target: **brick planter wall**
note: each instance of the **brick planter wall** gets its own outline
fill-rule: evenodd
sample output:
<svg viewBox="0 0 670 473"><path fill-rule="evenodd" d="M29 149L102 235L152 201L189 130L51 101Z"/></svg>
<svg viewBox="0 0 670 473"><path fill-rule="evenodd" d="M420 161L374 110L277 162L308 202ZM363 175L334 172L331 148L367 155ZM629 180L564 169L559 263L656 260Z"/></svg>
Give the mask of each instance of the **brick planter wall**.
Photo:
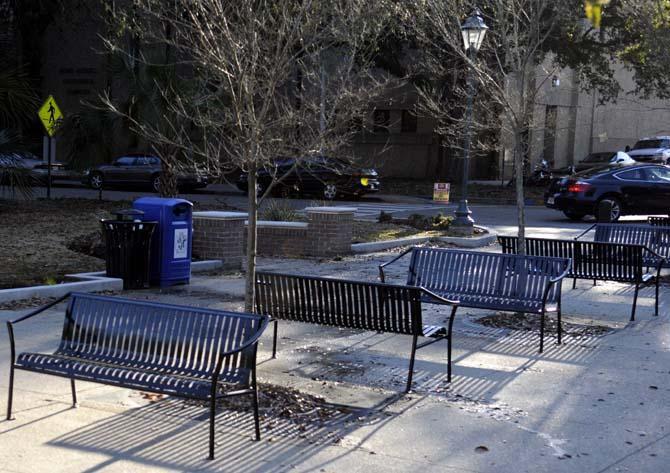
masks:
<svg viewBox="0 0 670 473"><path fill-rule="evenodd" d="M247 213L207 211L209 212L193 212L193 256L202 259L217 259L222 260L224 269L241 269L244 251L243 246Z"/></svg>
<svg viewBox="0 0 670 473"><path fill-rule="evenodd" d="M310 237L306 243L306 254L313 256L331 256L351 253L351 246L353 231L353 222L355 209L347 207L309 207L305 209L309 224L309 229Z"/></svg>
<svg viewBox="0 0 670 473"><path fill-rule="evenodd" d="M257 221L258 247L258 254L266 256L309 256L324 257L351 253L351 244L353 229L354 208L340 207L313 207L305 209L308 222L285 222ZM194 256L205 259L223 259L225 268L239 269L246 249L246 213L226 212L194 212L193 217L194 224L193 247Z"/></svg>
<svg viewBox="0 0 670 473"><path fill-rule="evenodd" d="M257 221L257 254L267 256L305 256L305 243L309 238L310 229L308 223L294 222ZM244 250L246 254L246 237L245 242Z"/></svg>

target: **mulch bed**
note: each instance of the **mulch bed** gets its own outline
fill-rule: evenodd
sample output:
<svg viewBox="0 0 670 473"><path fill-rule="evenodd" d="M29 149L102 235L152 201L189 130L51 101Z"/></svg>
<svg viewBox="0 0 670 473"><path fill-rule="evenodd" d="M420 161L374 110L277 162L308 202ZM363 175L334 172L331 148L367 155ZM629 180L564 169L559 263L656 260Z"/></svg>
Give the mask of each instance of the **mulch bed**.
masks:
<svg viewBox="0 0 670 473"><path fill-rule="evenodd" d="M540 315L499 312L494 315L480 317L474 320L477 323L487 327L527 331L539 331L540 327ZM563 333L577 337L588 336L602 336L612 331L612 328L600 325L588 325L572 323L563 321ZM545 329L548 333L557 332L558 325L556 319L552 317L546 317L545 322Z"/></svg>

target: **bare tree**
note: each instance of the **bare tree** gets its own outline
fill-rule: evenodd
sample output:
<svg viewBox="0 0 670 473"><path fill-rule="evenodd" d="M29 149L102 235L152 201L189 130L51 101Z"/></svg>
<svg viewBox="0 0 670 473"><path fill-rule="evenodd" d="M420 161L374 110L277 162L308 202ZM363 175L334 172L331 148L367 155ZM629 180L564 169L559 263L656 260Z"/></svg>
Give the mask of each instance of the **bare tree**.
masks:
<svg viewBox="0 0 670 473"><path fill-rule="evenodd" d="M491 0L482 2L482 14L490 28L485 39L478 59L473 60L464 49L459 23L470 12L465 1L425 0L415 5L415 29L425 57L423 72L434 79L418 88L424 110L449 125L438 132L451 134L452 141L463 136L464 120L462 113L462 105L454 107L455 102L463 103L470 92L464 78L469 71L473 76L472 90L479 90L475 105L477 112L473 127L480 132L497 128L500 137L512 137L518 213L519 253L525 253L525 217L523 183L524 158L528 155L532 131L538 128L534 122L535 108L542 98L548 82L559 68L548 51L548 42L555 39L557 30L564 22L574 21L574 25L578 25L580 12L573 2L558 2L543 0ZM435 87L438 78L448 78L441 86Z"/></svg>
<svg viewBox="0 0 670 473"><path fill-rule="evenodd" d="M170 47L174 59L170 63L180 80L167 84L154 83L168 105L163 115L152 121L141 120L121 110L107 99L107 106L130 121L135 132L141 135L158 150L164 150L160 157L177 172L190 166L214 176L236 168L247 173L249 218L247 248L246 311L253 310L257 239L256 225L259 202L272 191L272 187L282 176L275 175L272 184L258 196L257 173L260 169L274 170L274 160L280 156L296 156L296 167L308 156L339 153L349 141L353 132L351 125L358 118L365 117L370 103L384 88L385 80L370 73L370 59L379 38L394 11L386 1L344 0L325 2L313 0L179 0L135 0L131 9L117 9L114 21L125 28L119 36L106 40L110 50L149 64L149 53L133 54L127 45L128 35L139 35L146 50Z"/></svg>

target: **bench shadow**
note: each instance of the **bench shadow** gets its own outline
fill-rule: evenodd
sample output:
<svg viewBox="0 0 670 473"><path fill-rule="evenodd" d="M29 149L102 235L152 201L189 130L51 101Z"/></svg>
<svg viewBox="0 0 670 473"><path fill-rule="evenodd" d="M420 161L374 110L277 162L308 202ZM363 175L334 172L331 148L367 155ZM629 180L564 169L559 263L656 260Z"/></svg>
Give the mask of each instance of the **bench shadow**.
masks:
<svg viewBox="0 0 670 473"><path fill-rule="evenodd" d="M259 443L253 440L253 418L250 411L218 410L216 420L216 460L208 460L208 418L207 409L182 400L171 398L145 406L129 410L117 415L90 424L79 430L67 433L47 443L53 446L104 455L110 457L83 471L92 472L103 470L118 462L134 462L157 468L177 469L183 471L225 471L268 472L283 471L332 446L346 446L328 457L330 462L349 453L380 428L400 413L386 413L383 409L399 398L393 395L375 407L366 409L330 404L338 410L336 415L318 422L298 423L289 418L273 417L261 417L262 439ZM362 426L373 426L372 433L354 441L341 441Z"/></svg>
<svg viewBox="0 0 670 473"><path fill-rule="evenodd" d="M413 392L452 399L457 396L488 401L494 400L498 392L519 376L541 362L561 363L577 366L587 365L596 354L598 346L606 335L582 335L564 334L562 345L556 345L556 333L545 334L545 353L539 353L539 334L535 331L518 331L490 327L472 328L460 326L454 331L453 383L448 383L446 362L447 342L440 342L418 351L413 378ZM289 375L326 383L339 382L402 393L405 387L408 372L410 343L406 343L406 353L399 340L409 341L408 337L363 332L352 336L347 345L326 351L317 345L301 346L293 349L300 357L288 371ZM469 366L465 361L470 357L484 354L498 355L517 359L513 368L506 370ZM390 353L390 346L399 348Z"/></svg>

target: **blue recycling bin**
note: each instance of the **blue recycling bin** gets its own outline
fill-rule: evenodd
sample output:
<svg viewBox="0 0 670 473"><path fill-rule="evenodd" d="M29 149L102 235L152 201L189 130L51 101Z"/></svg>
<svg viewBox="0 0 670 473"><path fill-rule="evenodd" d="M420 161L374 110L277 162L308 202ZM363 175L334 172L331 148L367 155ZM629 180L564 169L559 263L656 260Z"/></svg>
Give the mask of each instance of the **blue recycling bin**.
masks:
<svg viewBox="0 0 670 473"><path fill-rule="evenodd" d="M179 284L188 284L190 280L191 269L192 221L192 203L184 199L168 198L146 197L134 200L133 208L145 212L141 219L148 221L158 221L157 226L153 236L150 257L150 271L149 275L151 284L163 287Z"/></svg>

